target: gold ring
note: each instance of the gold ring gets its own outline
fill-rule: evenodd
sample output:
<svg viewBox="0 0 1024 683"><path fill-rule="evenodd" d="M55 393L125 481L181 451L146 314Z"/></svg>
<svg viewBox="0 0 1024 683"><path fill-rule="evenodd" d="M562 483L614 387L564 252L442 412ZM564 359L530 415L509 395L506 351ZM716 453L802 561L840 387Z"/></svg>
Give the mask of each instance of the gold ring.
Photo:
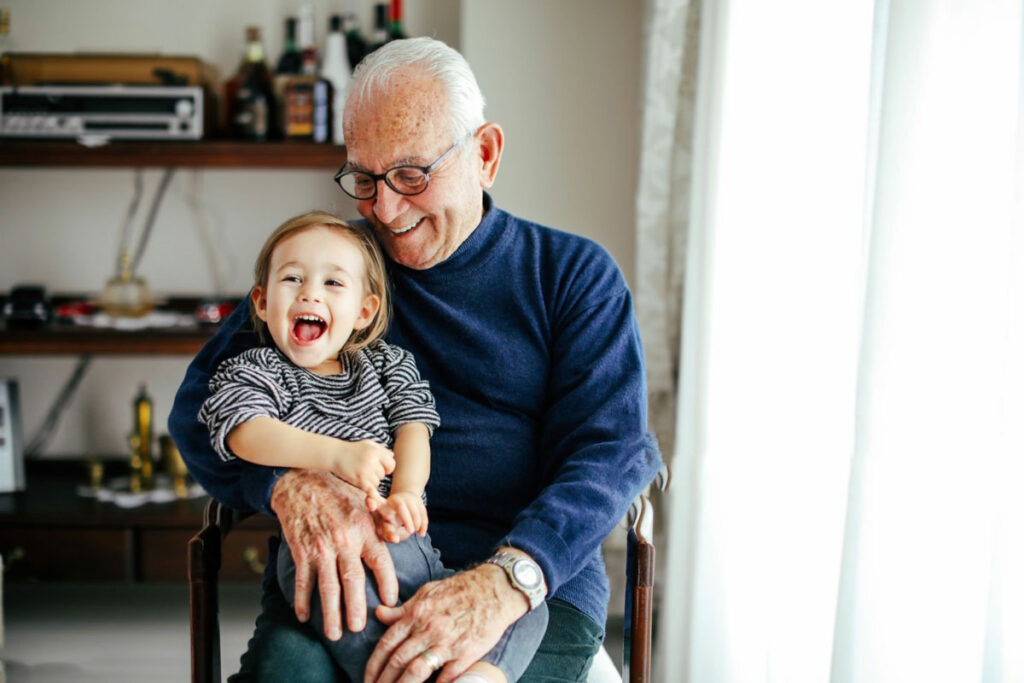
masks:
<svg viewBox="0 0 1024 683"><path fill-rule="evenodd" d="M428 649L421 653L420 657L424 660L432 671L436 671L442 667L444 663L437 654Z"/></svg>

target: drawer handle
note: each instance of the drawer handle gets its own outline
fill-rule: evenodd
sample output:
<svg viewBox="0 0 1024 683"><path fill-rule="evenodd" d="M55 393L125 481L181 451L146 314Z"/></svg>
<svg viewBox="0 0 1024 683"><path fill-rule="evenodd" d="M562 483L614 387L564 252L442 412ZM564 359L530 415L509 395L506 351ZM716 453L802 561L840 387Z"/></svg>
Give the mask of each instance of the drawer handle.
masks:
<svg viewBox="0 0 1024 683"><path fill-rule="evenodd" d="M245 547L242 552L242 558L248 565L253 572L259 575L263 574L266 567L265 563L260 561L259 552L256 547L251 545Z"/></svg>

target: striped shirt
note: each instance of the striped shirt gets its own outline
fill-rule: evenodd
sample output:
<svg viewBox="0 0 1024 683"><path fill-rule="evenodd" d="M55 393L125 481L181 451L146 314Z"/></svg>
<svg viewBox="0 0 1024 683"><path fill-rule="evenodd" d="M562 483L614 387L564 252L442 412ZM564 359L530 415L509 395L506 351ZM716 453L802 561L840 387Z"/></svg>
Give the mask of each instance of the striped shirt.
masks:
<svg viewBox="0 0 1024 683"><path fill-rule="evenodd" d="M351 357L341 356L342 372L336 375L320 375L295 365L275 347L253 348L222 362L209 382L211 395L202 405L198 418L209 430L212 445L223 461L236 458L227 445L227 436L238 425L258 417L270 417L306 431L349 441L369 439L391 448L394 442L394 430L401 424L416 422L426 424L431 435L440 422L428 383L420 377L412 355L400 347L379 340ZM390 489L390 476L381 482L380 493L386 497Z"/></svg>

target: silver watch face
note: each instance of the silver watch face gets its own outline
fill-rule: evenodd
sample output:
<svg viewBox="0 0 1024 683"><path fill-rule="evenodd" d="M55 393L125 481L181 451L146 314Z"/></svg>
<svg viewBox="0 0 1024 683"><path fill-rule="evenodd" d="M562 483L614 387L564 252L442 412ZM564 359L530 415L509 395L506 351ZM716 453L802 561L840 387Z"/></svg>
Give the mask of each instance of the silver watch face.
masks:
<svg viewBox="0 0 1024 683"><path fill-rule="evenodd" d="M534 589L540 586L541 582L541 576L538 567L533 563L526 560L519 560L512 567L513 576L519 584L528 590Z"/></svg>

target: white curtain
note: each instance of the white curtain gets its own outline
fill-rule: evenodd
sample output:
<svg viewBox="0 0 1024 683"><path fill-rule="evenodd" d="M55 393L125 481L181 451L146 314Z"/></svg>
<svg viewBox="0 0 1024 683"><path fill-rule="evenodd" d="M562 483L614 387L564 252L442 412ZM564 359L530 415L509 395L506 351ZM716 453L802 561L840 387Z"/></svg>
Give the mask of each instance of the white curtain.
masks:
<svg viewBox="0 0 1024 683"><path fill-rule="evenodd" d="M700 0L651 0L647 6L646 19L641 155L636 199L637 246L636 251L636 308L645 348L651 426L658 435L664 453L672 450L675 424L685 253L692 166L693 121L700 7Z"/></svg>
<svg viewBox="0 0 1024 683"><path fill-rule="evenodd" d="M1021 124L1022 0L900 0L872 2L709 0L702 7L698 80L673 485L657 643L656 674L664 682L774 681L1024 681L1024 260Z"/></svg>

